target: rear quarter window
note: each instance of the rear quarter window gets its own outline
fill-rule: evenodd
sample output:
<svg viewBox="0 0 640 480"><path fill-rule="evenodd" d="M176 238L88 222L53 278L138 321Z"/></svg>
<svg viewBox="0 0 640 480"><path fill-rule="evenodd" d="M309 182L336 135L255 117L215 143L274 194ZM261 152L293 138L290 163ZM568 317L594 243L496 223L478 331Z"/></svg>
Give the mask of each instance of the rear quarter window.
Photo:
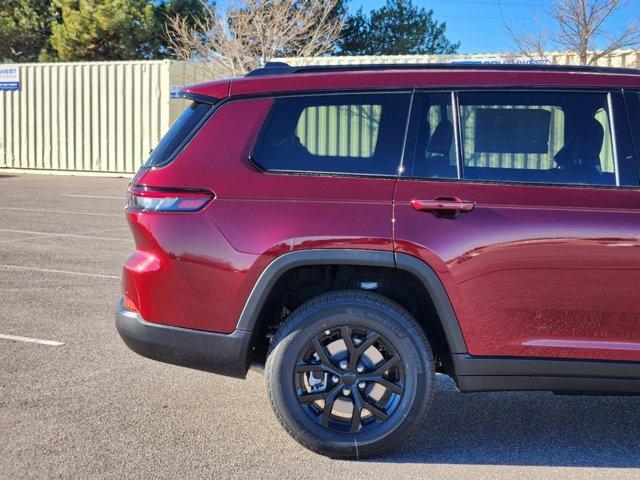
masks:
<svg viewBox="0 0 640 480"><path fill-rule="evenodd" d="M182 149L207 118L212 106L208 104L198 102L194 102L187 107L176 121L172 124L170 128L153 151L145 164L146 167L155 167L163 165L171 161Z"/></svg>
<svg viewBox="0 0 640 480"><path fill-rule="evenodd" d="M398 175L410 101L410 93L388 93L364 94L327 94L277 98L251 157L257 166L267 171L318 173L335 173L359 175Z"/></svg>

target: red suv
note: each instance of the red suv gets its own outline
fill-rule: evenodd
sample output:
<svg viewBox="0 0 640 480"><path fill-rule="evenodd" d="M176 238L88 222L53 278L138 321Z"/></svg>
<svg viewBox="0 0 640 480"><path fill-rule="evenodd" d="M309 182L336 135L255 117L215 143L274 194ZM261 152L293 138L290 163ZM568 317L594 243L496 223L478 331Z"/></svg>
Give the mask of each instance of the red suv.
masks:
<svg viewBox="0 0 640 480"><path fill-rule="evenodd" d="M640 71L598 68L461 65L297 67L277 63L243 77L188 87L183 95L193 102L175 123L130 185L126 213L137 247L124 266L123 295L115 320L124 342L137 353L160 361L241 378L251 365L264 366L269 400L279 421L297 441L316 452L335 457L365 456L387 449L422 429L434 392L436 371L452 376L461 392L505 390L547 390L559 393L640 393L640 197L637 155L640 151Z"/></svg>

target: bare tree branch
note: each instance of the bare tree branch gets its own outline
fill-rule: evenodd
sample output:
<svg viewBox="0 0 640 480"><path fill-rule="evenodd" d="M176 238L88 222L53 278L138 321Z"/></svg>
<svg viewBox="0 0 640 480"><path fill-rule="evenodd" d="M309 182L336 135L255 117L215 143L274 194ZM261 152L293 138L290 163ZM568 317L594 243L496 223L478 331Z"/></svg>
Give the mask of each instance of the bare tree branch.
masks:
<svg viewBox="0 0 640 480"><path fill-rule="evenodd" d="M522 54L531 57L535 55L544 57L544 52L551 49L569 52L577 55L579 63L583 65L593 65L618 50L640 48L640 24L637 19L628 19L620 31L614 32L608 28L608 22L613 15L629 4L631 0L551 0L549 10L542 12L553 21L555 28L548 32L538 31L534 33L517 34L514 28L503 21L517 48Z"/></svg>
<svg viewBox="0 0 640 480"><path fill-rule="evenodd" d="M332 50L342 30L343 21L334 14L339 0L240 0L219 10L205 3L206 14L203 18L190 23L185 17L177 16L169 19L167 34L169 38L169 47L178 59L195 62L212 78L222 75L237 76L259 67L275 57L310 56L322 55Z"/></svg>

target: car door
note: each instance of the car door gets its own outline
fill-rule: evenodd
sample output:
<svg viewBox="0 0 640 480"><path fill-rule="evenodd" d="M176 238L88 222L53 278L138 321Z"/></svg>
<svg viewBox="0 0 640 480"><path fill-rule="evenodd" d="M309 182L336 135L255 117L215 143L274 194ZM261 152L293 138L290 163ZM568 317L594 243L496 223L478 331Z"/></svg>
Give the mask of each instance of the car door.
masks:
<svg viewBox="0 0 640 480"><path fill-rule="evenodd" d="M402 174L395 189L395 251L420 257L436 271L449 295L471 356L517 356L640 361L640 304L637 293L640 282L640 196L637 172L622 95L616 91L495 91L421 92L415 96Z"/></svg>

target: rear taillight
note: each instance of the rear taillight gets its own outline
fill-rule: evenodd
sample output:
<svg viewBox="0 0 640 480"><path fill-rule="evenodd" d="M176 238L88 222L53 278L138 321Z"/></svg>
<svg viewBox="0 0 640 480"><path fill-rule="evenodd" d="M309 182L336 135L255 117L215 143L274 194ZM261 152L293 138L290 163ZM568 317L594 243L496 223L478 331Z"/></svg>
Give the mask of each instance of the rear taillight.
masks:
<svg viewBox="0 0 640 480"><path fill-rule="evenodd" d="M200 210L206 206L215 196L212 192L204 190L194 190L163 188L130 187L127 196L127 208L133 210L139 211L160 212L192 212Z"/></svg>
<svg viewBox="0 0 640 480"><path fill-rule="evenodd" d="M126 309L130 311L138 313L138 309L135 303L130 297L125 294L123 296L123 304L125 308Z"/></svg>

